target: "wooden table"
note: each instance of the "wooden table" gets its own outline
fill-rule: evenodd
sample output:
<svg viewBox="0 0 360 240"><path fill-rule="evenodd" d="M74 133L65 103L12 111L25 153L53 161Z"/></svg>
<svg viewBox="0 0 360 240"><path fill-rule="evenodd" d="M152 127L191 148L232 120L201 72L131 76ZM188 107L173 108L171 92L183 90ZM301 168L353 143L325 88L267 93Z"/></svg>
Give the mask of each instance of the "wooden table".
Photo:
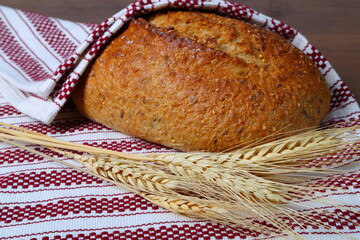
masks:
<svg viewBox="0 0 360 240"><path fill-rule="evenodd" d="M280 20L294 27L307 37L311 43L317 47L328 59L341 77L348 85L353 93L358 97L360 96L360 27L358 26L360 22L360 0L304 0L300 1L288 0L234 0L265 14ZM127 0L104 0L100 1L96 0L38 0L34 1L24 0L0 0L1 5L28 10L64 19L82 22L100 22L128 5L133 1Z"/></svg>

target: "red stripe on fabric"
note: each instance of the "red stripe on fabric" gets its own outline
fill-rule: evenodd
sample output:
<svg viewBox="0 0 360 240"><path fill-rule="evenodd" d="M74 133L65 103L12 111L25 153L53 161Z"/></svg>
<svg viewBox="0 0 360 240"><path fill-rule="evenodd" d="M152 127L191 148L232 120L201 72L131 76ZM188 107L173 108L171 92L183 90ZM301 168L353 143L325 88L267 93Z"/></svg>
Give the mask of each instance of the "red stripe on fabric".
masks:
<svg viewBox="0 0 360 240"><path fill-rule="evenodd" d="M352 208L360 208L360 205L338 205L334 206L327 206L319 207L315 207L311 209L305 209L298 212L307 212L317 210L323 210L327 209L332 208L337 211L337 209Z"/></svg>
<svg viewBox="0 0 360 240"><path fill-rule="evenodd" d="M32 166L42 164L52 163L55 162L51 160L47 160L39 158L39 160L37 161L29 161L29 163L25 163L26 161L20 164L4 164L0 167L4 169L8 168L21 167L28 166ZM173 153L173 150L172 152L168 151L146 151L146 154L161 153ZM70 161L70 162L74 160L69 159L71 160L62 160L65 162ZM3 175L8 175L6 174L0 174L0 176Z"/></svg>
<svg viewBox="0 0 360 240"><path fill-rule="evenodd" d="M265 22L264 22L262 26L261 24L261 28L264 28L268 25L268 21L269 22L267 18L266 18Z"/></svg>
<svg viewBox="0 0 360 240"><path fill-rule="evenodd" d="M326 234L333 235L339 235L344 234L342 235L349 234L353 234L360 233L360 231L341 231L341 233L335 232L298 232L299 234L304 235L322 235ZM272 239L280 237L281 236L272 236L274 237L269 237L259 238L253 239L256 240L265 240ZM285 235L280 235L283 236L287 236Z"/></svg>
<svg viewBox="0 0 360 240"><path fill-rule="evenodd" d="M293 28L286 24L280 21L273 18L272 18L270 22L267 27L270 30L277 33L278 34L286 39L286 40L291 41L294 37L297 31Z"/></svg>
<svg viewBox="0 0 360 240"><path fill-rule="evenodd" d="M190 240L188 239L198 240L196 239L208 240L216 238L219 239L219 237L229 239L239 238L244 239L247 237L256 237L261 235L259 233L245 229L238 229L238 231L231 230L228 228L215 224L208 223L202 224L198 224L190 225L186 224L180 225L175 225L176 222L167 222L170 224L175 223L169 226L161 226L144 228L145 226L158 225L160 224L137 225L138 228L134 230L127 229L122 227L110 233L108 229L102 229L105 230L101 232L79 233L73 236L73 233L67 234L66 236L56 235L55 239L109 239L135 240L144 239L153 239L160 240L177 239L175 240L183 239ZM49 238L44 239L53 239L49 235Z"/></svg>
<svg viewBox="0 0 360 240"><path fill-rule="evenodd" d="M24 93L26 92L23 92L25 96L26 95L28 97L32 97L42 101L45 102L47 101L47 99L36 95L31 93L27 94ZM55 80L53 79L52 79L53 81Z"/></svg>
<svg viewBox="0 0 360 240"><path fill-rule="evenodd" d="M62 217L70 215L75 217L79 214L86 215L90 217L94 215L103 214L103 215L138 211L158 210L160 208L143 198L137 195L132 196L123 196L122 198L116 197L112 198L96 197L88 198L82 197L78 199L74 198L70 199L62 200L55 202L51 202L44 204L39 203L35 205L15 206L11 207L5 206L0 209L0 223L9 224L14 222L18 223L24 221L31 221L36 219L40 219Z"/></svg>
<svg viewBox="0 0 360 240"><path fill-rule="evenodd" d="M87 186L81 185L80 187L72 186L74 187L69 187L63 188L65 187L59 188L49 188L37 190L19 191L0 191L0 193L12 193L10 194L27 193L36 192L54 190L65 190L83 188L99 188L115 186L116 185L110 184L105 184L104 182L98 185ZM335 196L356 195L360 193L360 191L356 191L352 192L335 192L327 194L315 195L311 198L304 199L296 201L297 203L304 202L321 198ZM348 189L349 191L349 187L353 186L354 181L352 181L345 184L349 186L344 186L344 189ZM343 176L344 180L343 178L341 181L346 182L348 181L347 176ZM341 184L340 180L336 182L337 185ZM27 170L22 170L24 171L18 171L21 172L27 172ZM359 189L359 185L355 185L357 189L358 187ZM48 168L44 168L42 169L46 169ZM53 169L55 168L51 168L49 169ZM356 179L355 184L357 180ZM339 179L341 178L336 178ZM335 187L337 186L332 186Z"/></svg>
<svg viewBox="0 0 360 240"><path fill-rule="evenodd" d="M19 173L24 172L34 171L49 170L64 170L64 167L43 167L41 168L29 169L23 170L19 170L15 172ZM4 173L0 174L0 176L5 176L10 174L8 173ZM71 169L73 168L68 168Z"/></svg>
<svg viewBox="0 0 360 240"><path fill-rule="evenodd" d="M60 216L64 216L80 214L87 214L91 217L94 214L107 214L122 213L126 211L139 211L158 210L159 207L137 195L128 195L128 196L108 198L104 196L99 196L88 198L84 196L78 198L60 199L56 202L50 202L43 204L36 202L38 204L32 205L28 204L24 206L16 206L10 207L6 206L0 209L0 222L4 222L5 224L9 224L12 222L19 222L45 218L50 217L54 218ZM351 206L344 205L333 207L334 208L354 208L358 207L357 205ZM304 211L310 211L327 209L330 207L323 207ZM353 213L347 212L349 216Z"/></svg>
<svg viewBox="0 0 360 240"><path fill-rule="evenodd" d="M115 138L93 138L91 142L84 140L79 140L73 141L85 145L99 147L104 149L108 149L116 151L125 151L129 152L138 151L146 151L146 153L152 153L175 152L174 150L152 143L139 139L132 137ZM19 162L21 164L40 161L44 164L43 158L35 155L27 153L27 151L18 149L13 147L3 147L2 149L3 153L0 157L0 165L8 164L11 167L17 166ZM73 134L60 133L62 137L79 137L80 134L89 134L89 132L78 133L76 130ZM102 134L107 133L111 133L114 131L95 131L91 133ZM28 147L35 147L39 151L43 151L36 145L29 144ZM52 151L44 150L45 153L53 157ZM56 154L55 157L61 157L61 155ZM20 126L23 126L27 124L24 124ZM45 162L51 162L50 160Z"/></svg>
<svg viewBox="0 0 360 240"><path fill-rule="evenodd" d="M0 191L0 193L12 194L33 193L42 192L55 191L72 190L83 189L88 188L86 189L93 188L102 188L113 187L116 185L110 184L101 184L102 185L83 186L85 185L74 187L64 187L50 188L33 190L23 191L11 190L13 191Z"/></svg>
<svg viewBox="0 0 360 240"><path fill-rule="evenodd" d="M309 46L310 44L309 41L301 51L304 52Z"/></svg>
<svg viewBox="0 0 360 240"><path fill-rule="evenodd" d="M332 124L339 123L343 121L344 121L344 119L348 118L356 114L358 114L359 116L360 112L360 111L356 111L351 113L350 114L337 117L335 117L323 123L326 125ZM357 120L358 123L360 120Z"/></svg>
<svg viewBox="0 0 360 240"><path fill-rule="evenodd" d="M329 180L321 181L319 181L320 184L323 183L322 186L328 187L329 186L331 187L332 186L340 187L344 188L348 186L360 188L360 184L358 184L359 180L360 173L356 174L344 175L341 176L333 177ZM343 195L354 194L356 193L343 193ZM73 180L71 180L67 179L70 185L70 182L73 182ZM56 177L57 176L60 174L56 173ZM32 177L34 178L35 177L36 179L36 175ZM331 194L334 195L340 195L338 194ZM56 180L56 179L54 180L55 182ZM52 178L50 179L53 180ZM325 196L320 196L323 197ZM354 183L355 181L355 185Z"/></svg>
<svg viewBox="0 0 360 240"><path fill-rule="evenodd" d="M49 53L60 63L62 62L62 59L59 59L44 43L41 39L40 40L37 33L41 33L39 32L35 33L32 28L29 24L19 12L19 10L15 10L20 19L22 20L31 32L33 35L38 41L48 52ZM38 31L38 27L37 29L36 26L34 26L37 31ZM37 14L33 14L31 15L35 15ZM26 17L26 14L25 15Z"/></svg>
<svg viewBox="0 0 360 240"><path fill-rule="evenodd" d="M25 163L17 164L5 165L1 166L2 169L18 167L28 166L41 165L39 164L53 163L53 161L51 160L47 161L45 160L41 160L37 162ZM71 161L73 160L63 160L64 162ZM3 174L0 174L1 175L7 175L7 173Z"/></svg>
<svg viewBox="0 0 360 240"><path fill-rule="evenodd" d="M44 159L45 158L37 154L31 153L29 151L17 148L18 147L11 147L9 148L3 148L1 152L0 159L0 165L7 164L19 163L30 162L36 162L40 161ZM39 147L35 147L34 150L38 151L53 157L58 157L58 158L62 157L62 155L58 153L56 153L48 149L41 148Z"/></svg>
<svg viewBox="0 0 360 240"><path fill-rule="evenodd" d="M326 77L328 73L332 70L333 70L333 67L331 67L322 75L325 77Z"/></svg>
<svg viewBox="0 0 360 240"><path fill-rule="evenodd" d="M329 194L317 195L307 199L309 201L320 199L336 196L344 196L348 195L354 197L352 196L360 194L360 191L354 191L352 192L336 192ZM306 201L301 200L299 201L293 201L293 203L302 203Z"/></svg>
<svg viewBox="0 0 360 240"><path fill-rule="evenodd" d="M82 219L86 218L87 219L92 218L96 219L99 218L118 217L138 216L150 214L157 214L168 213L168 211L165 211L163 210L161 211L141 212L124 214L104 215L95 215L79 216L71 217L57 218L45 220L36 221L32 221L34 219L29 219L30 221L26 223L12 224L0 226L0 230L2 228L15 227L29 225L41 223L55 222L60 221L64 221L78 219ZM47 217L52 217L51 215Z"/></svg>
<svg viewBox="0 0 360 240"><path fill-rule="evenodd" d="M291 44L293 42L299 33L296 29L294 34L289 41Z"/></svg>
<svg viewBox="0 0 360 240"><path fill-rule="evenodd" d="M128 152L137 151L160 150L167 149L165 147L139 139L134 139L134 141L129 141L117 140L109 142L104 141L100 143L95 142L89 143L82 143L85 145L102 148L110 150L123 152L124 151Z"/></svg>
<svg viewBox="0 0 360 240"><path fill-rule="evenodd" d="M335 232L310 232L312 233L306 232L299 232L299 234L304 234L319 235L329 234L332 235L338 235L351 234L360 233L360 231L344 231L344 232L342 231L341 233ZM350 237L349 239L351 239Z"/></svg>
<svg viewBox="0 0 360 240"><path fill-rule="evenodd" d="M50 78L51 77L50 73L54 72L53 71L44 61L42 58L37 55L34 51L29 48L28 44L22 39L18 33L17 29L13 26L7 17L2 10L1 8L0 11L1 12L3 16L5 21L6 21L8 26L14 31L18 38L27 49L37 60L34 59L33 61L38 62L42 62L44 67L45 66L48 70L48 72L47 72L39 65L41 68L46 74L46 78ZM10 31L7 29L4 31L8 30L10 34ZM40 71L40 69L37 69L37 71ZM15 40L15 38L11 38L14 40ZM30 66L33 68L34 68L34 66ZM20 45L19 46L21 49Z"/></svg>
<svg viewBox="0 0 360 240"><path fill-rule="evenodd" d="M79 238L86 239L86 236L91 236L92 239L114 238L115 239L161 239L199 239L210 239L215 237L228 238L228 239L237 238L258 237L263 238L260 233L243 228L238 228L233 230L219 224L211 223L199 223L194 221L192 227L189 222L174 221L172 222L159 222L132 226L116 227L107 228L107 232L111 229L116 229L115 235L109 235L103 228L93 229L87 229L65 230L47 232L39 234L70 233L65 236L57 235L55 239L77 239ZM331 212L317 212L312 209L307 216L315 219L321 222L325 225L333 227L333 229L342 230L347 229L356 230L356 224L360 223L359 215L350 211L338 209L336 209ZM282 219L293 229L299 227L300 222L306 229L319 229L319 223L306 224L302 219L286 217ZM149 227L155 225L163 225L156 227ZM263 222L253 221L257 223L263 224ZM74 232L82 232L75 235ZM92 231L89 233L84 233L84 232ZM339 214L339 216L333 215L334 214ZM129 228L135 229L131 231ZM268 235L266 238L270 238Z"/></svg>
<svg viewBox="0 0 360 240"><path fill-rule="evenodd" d="M0 164L3 169L10 168L18 167L31 166L42 164L51 163L55 162L51 160L46 160L43 158L37 158L36 156L36 159L21 159L21 158L16 161L11 160L7 162L8 161L4 161L4 163ZM161 153L172 153L175 151L164 151L166 150L160 151L150 151L146 150L146 154ZM71 160L62 160L65 161L74 161L70 159ZM3 175L8 175L6 174L0 174L0 176ZM17 164L15 163L20 162L22 163Z"/></svg>
<svg viewBox="0 0 360 240"><path fill-rule="evenodd" d="M54 101L56 101L60 104L68 99L76 84L79 78L79 76L72 77L72 75L69 75L68 77L63 83L60 87L59 89L56 97L54 97Z"/></svg>
<svg viewBox="0 0 360 240"><path fill-rule="evenodd" d="M321 180L315 182L315 185L318 186L333 188L333 187L343 189L349 190L350 188L359 189L360 189L360 173L355 173L351 174L345 174L338 176L331 176L331 178L328 178Z"/></svg>
<svg viewBox="0 0 360 240"><path fill-rule="evenodd" d="M81 24L77 22L74 23L79 26L79 27L83 29L83 30L88 36L91 32L86 29L83 25L84 24Z"/></svg>
<svg viewBox="0 0 360 240"><path fill-rule="evenodd" d="M51 125L41 124L42 123L26 124L21 124L18 126L33 131L49 135L64 134L84 132L88 133L89 131L94 132L102 130L114 131L104 126L94 122L87 119L76 119L72 121L68 120L56 122ZM121 139L108 142L104 139L99 139L101 143L94 142L88 143L83 143L83 144L112 150L117 151L131 151L154 150L158 150L169 149L157 144L153 143L143 140L133 138L131 141Z"/></svg>
<svg viewBox="0 0 360 240"><path fill-rule="evenodd" d="M326 157L322 157L316 158L307 162L304 166L309 168L313 167L318 168L332 168L340 166L343 166L355 161L354 159L358 157L359 157L360 153L359 152L359 144L353 144L347 146L343 149L339 149L334 153L329 153Z"/></svg>
<svg viewBox="0 0 360 240"><path fill-rule="evenodd" d="M332 109L337 108L343 106L346 102L350 100L354 100L354 96L351 92L346 84L342 82L342 83L331 90L331 97L330 108Z"/></svg>
<svg viewBox="0 0 360 240"><path fill-rule="evenodd" d="M110 130L110 129L100 124L94 122L88 119L84 118L80 119L76 118L74 120L70 120L68 119L64 121L58 121L50 125L48 125L41 123L20 124L19 127L25 128L29 130L45 134L61 134L79 132L87 131L100 130Z"/></svg>
<svg viewBox="0 0 360 240"><path fill-rule="evenodd" d="M310 49L305 52L305 53L316 65L318 69L323 70L330 66L329 62L327 60L321 52L313 46L309 45L312 47Z"/></svg>
<svg viewBox="0 0 360 240"><path fill-rule="evenodd" d="M25 150L15 149L17 150L12 151L6 150L5 152L1 152L0 159L0 165L8 164L12 164L16 162L19 163L28 162L32 162L39 161L44 159L44 157L31 153ZM40 149L35 149L38 150Z"/></svg>
<svg viewBox="0 0 360 240"><path fill-rule="evenodd" d="M4 116L21 115L22 113L12 106L7 104L0 107L0 117Z"/></svg>
<svg viewBox="0 0 360 240"><path fill-rule="evenodd" d="M101 184L105 182L100 179L90 175L86 173L75 170L64 170L57 171L59 170L45 171L37 172L33 170L31 172L15 173L10 174L3 176L0 180L0 189L6 189L10 188L13 189L44 188L58 186L67 186L97 184Z"/></svg>
<svg viewBox="0 0 360 240"><path fill-rule="evenodd" d="M342 83L343 81L340 79L338 80L329 87L330 92L338 83Z"/></svg>
<svg viewBox="0 0 360 240"><path fill-rule="evenodd" d="M127 195L134 195L134 193L130 192L121 192L123 193L111 194L92 194L77 196L63 196L55 198L52 198L44 200L18 202L0 203L0 207L2 205L8 206L13 205L23 205L27 204L27 205L31 204L35 204L51 202L60 200L71 199L89 198L93 198L99 197L106 198L119 197Z"/></svg>
<svg viewBox="0 0 360 240"><path fill-rule="evenodd" d="M166 236L162 237L162 232L166 233L169 228L171 232L172 227L164 226L161 229L161 233L159 234L157 228L150 228L151 233L156 235L154 237L150 237L151 235L147 233L149 230L144 231L141 227L144 225L139 225L137 230L131 230L126 233L118 230L110 231L115 228L103 228L96 230L102 233L96 232L87 233L88 230L80 230L84 233L80 233L74 234L72 230L64 231L55 231L44 233L47 234L52 234L56 233L61 234L53 236L47 235L42 235L41 239L45 240L54 239L64 240L95 239L111 239L130 240L134 240L132 236L136 237L138 230L142 236L146 236L139 239L147 239L163 240L174 239L173 237L165 235ZM177 225L176 229L180 228L179 231L183 235L175 240L182 239L186 240L191 239L196 240L200 239L204 240L217 239L246 239L247 236L240 237L241 233L233 234L229 231L225 231L224 235L219 231L211 231L208 239L200 236L201 232L200 233L191 227L187 227L189 226L185 224L183 225ZM334 235L339 233L329 232L299 232L300 234L305 235L316 235L329 234ZM286 235L276 235L278 236L268 237L260 236L251 239L253 240L264 240L278 238ZM6 239L20 238L23 237L40 236L42 233L38 234L29 234L16 236L5 238ZM342 231L341 234L353 234L360 233L360 231ZM230 237L227 235L231 234Z"/></svg>
<svg viewBox="0 0 360 240"><path fill-rule="evenodd" d="M97 23L85 23L85 25L89 28L91 32L93 31L101 25Z"/></svg>
<svg viewBox="0 0 360 240"><path fill-rule="evenodd" d="M76 232L95 231L107 230L120 229L126 229L130 227L135 228L139 228L151 226L156 225L168 224L193 223L202 223L201 221L195 220L193 221L165 221L153 223L143 224L134 225L130 226L118 227L96 228L82 229L66 230L50 231L40 233L32 234L28 234L13 236L5 238L7 239L20 238L33 236L40 235L48 234L61 233Z"/></svg>
<svg viewBox="0 0 360 240"><path fill-rule="evenodd" d="M46 16L25 11L22 12L32 24L36 30L50 47L63 59L57 59L61 62L68 58L75 50L77 46L73 43L55 23L53 19Z"/></svg>
<svg viewBox="0 0 360 240"><path fill-rule="evenodd" d="M74 36L68 29L63 26L61 22L57 19L54 19L54 21L56 21L59 26L66 32L80 45L81 43L81 41Z"/></svg>
<svg viewBox="0 0 360 240"><path fill-rule="evenodd" d="M16 126L32 129L33 131L46 134L55 133L51 135L61 134L61 136L78 136L78 134L87 134L86 130L87 131L91 130L91 133L106 133L117 132L98 123L92 121L86 118L79 114L77 110L69 108L68 110L64 109L61 111L61 115L66 116L63 118L56 118L54 122L50 126L39 122L35 122L28 118L24 119L24 121L20 121L16 122ZM63 124L66 128L67 133L59 130ZM67 117L67 113L78 113L73 117ZM123 138L130 139L135 137L125 137ZM81 130L83 132L78 132L77 130Z"/></svg>
<svg viewBox="0 0 360 240"><path fill-rule="evenodd" d="M340 106L336 107L335 106L332 110L331 108L331 111L336 111L344 109L346 107L351 104L356 103L358 102L355 100L351 101L350 101Z"/></svg>
<svg viewBox="0 0 360 240"><path fill-rule="evenodd" d="M17 66L17 67L5 60L3 56L0 55L4 60L6 62L16 71L23 76L25 80L30 81L23 73L24 73L30 77L32 81L42 81L46 79L50 76L41 66L38 62L34 59L16 42L15 37L11 33L4 22L0 20L0 35L2 36L2 40L0 46L4 54L8 56L9 60Z"/></svg>
<svg viewBox="0 0 360 240"><path fill-rule="evenodd" d="M62 106L63 105L61 105L55 101L53 100L55 99L51 99L51 102L55 104L60 110Z"/></svg>
<svg viewBox="0 0 360 240"><path fill-rule="evenodd" d="M20 75L24 78L23 79L29 82L29 80L24 74L22 70L21 72L18 68L19 66L20 65L13 60L19 60L16 58L14 58L14 56L10 54L12 53L6 52L5 52L3 47L1 43L0 46L0 47L7 56L10 57L11 62L7 61L1 53L0 56L4 61L5 62ZM3 31L3 26L0 17L0 32L1 36L3 34L2 29ZM31 59L32 58L28 55L24 57ZM23 54L27 54L24 52L20 53ZM10 63L13 62L14 64ZM18 57L17 55L16 57ZM16 67L17 65L18 67ZM31 80L33 80L32 78ZM21 67L20 68L21 70Z"/></svg>

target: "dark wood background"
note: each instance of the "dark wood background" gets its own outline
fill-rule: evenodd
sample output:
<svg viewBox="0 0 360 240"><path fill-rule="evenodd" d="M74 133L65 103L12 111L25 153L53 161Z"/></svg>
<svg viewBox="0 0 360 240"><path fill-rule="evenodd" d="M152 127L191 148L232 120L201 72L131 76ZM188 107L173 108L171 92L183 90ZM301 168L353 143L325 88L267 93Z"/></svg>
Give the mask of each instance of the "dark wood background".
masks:
<svg viewBox="0 0 360 240"><path fill-rule="evenodd" d="M288 0L236 0L234 1L253 8L260 12L282 21L295 28L308 38L310 42L318 48L331 63L342 79L347 83L351 90L359 100L360 94L360 15L360 0L304 0L300 1ZM129 0L34 0L0 0L1 5L32 11L69 20L83 22L100 22L125 7L133 1Z"/></svg>

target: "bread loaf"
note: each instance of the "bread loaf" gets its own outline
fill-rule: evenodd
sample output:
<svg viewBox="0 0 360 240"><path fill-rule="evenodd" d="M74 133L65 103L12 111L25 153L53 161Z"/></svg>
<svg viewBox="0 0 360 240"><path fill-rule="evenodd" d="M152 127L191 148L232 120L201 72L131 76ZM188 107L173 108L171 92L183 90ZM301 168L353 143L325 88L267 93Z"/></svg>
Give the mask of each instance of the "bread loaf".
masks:
<svg viewBox="0 0 360 240"><path fill-rule="evenodd" d="M209 13L176 11L155 14L147 19L138 18L131 21L125 30L117 34L93 62L81 79L74 92L73 99L79 111L89 118L116 130L153 142L185 151L222 151L272 134L279 131L290 131L319 125L327 114L330 100L328 88L322 75L307 56L276 34L245 22Z"/></svg>

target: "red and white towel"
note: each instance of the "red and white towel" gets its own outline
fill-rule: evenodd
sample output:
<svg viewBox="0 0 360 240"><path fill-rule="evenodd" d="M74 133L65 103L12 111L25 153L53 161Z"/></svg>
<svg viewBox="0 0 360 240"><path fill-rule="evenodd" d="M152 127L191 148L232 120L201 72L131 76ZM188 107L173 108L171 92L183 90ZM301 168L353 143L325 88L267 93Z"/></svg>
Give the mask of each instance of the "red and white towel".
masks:
<svg viewBox="0 0 360 240"><path fill-rule="evenodd" d="M202 9L217 12L254 23L281 35L308 55L316 64L325 77L332 95L331 111L324 124L353 120L358 121L360 114L359 106L346 85L340 78L325 57L294 28L239 4L216 0L143 0L135 2L100 24L88 24L71 22L20 10L0 6L0 121L38 131L62 139L120 151L136 153L167 152L172 150L116 132L83 118L70 103L66 104L72 89L90 61L115 32L119 30L129 19L147 12L167 8ZM10 146L0 143L0 239L245 239L269 239L259 233L250 232L244 229L237 232L217 224L185 218L168 212L131 193L95 178ZM360 239L360 214L352 213L345 208L323 207L314 205L304 212L317 217L341 233ZM349 209L360 212L360 165L358 160L348 166L350 173L336 176L326 184L330 186L342 186L344 190L328 193L332 198L341 202ZM314 235L310 235L297 227L295 223L289 222L299 232L309 239L343 239L330 232L313 228L310 222L305 224ZM325 215L324 210L337 213L339 217ZM42 151L47 151L38 146L27 145ZM349 220L344 221L341 216Z"/></svg>

